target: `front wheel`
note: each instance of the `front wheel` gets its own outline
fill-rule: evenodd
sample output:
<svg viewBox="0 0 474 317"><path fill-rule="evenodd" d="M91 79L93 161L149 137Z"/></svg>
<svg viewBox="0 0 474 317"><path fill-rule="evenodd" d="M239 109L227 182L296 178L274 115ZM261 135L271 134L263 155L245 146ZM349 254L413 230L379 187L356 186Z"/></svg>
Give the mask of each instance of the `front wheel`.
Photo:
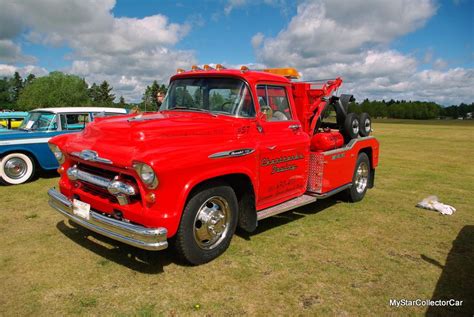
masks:
<svg viewBox="0 0 474 317"><path fill-rule="evenodd" d="M228 247L235 231L238 217L238 205L236 196L232 188L226 185L218 185L205 188L196 193L188 202L183 212L181 222L175 240L175 245L178 255L190 264L197 265L208 262L216 258L224 252Z"/></svg>
<svg viewBox="0 0 474 317"><path fill-rule="evenodd" d="M3 182L9 185L15 185L24 183L28 181L34 174L35 167L33 160L29 156L22 153L12 153L7 155L1 159L0 168L0 176Z"/></svg>
<svg viewBox="0 0 474 317"><path fill-rule="evenodd" d="M368 157L366 153L360 153L357 160L352 180L352 186L346 191L349 201L354 202L361 201L364 197L368 188L370 177L371 170L370 166L370 162Z"/></svg>

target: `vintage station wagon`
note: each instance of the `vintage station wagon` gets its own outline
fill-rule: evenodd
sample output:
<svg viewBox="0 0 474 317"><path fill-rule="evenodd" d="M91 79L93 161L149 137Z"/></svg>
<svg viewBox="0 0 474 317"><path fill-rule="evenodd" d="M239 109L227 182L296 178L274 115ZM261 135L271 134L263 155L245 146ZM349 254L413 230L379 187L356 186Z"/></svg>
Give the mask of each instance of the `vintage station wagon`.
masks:
<svg viewBox="0 0 474 317"><path fill-rule="evenodd" d="M25 183L35 175L35 171L39 168L43 170L53 170L58 168L58 163L52 152L48 149L48 142L50 138L57 135L81 131L90 122L97 116L121 115L127 113L126 109L118 108L96 107L67 107L63 108L50 108L38 109L30 111L17 130L0 133L0 179L3 183L12 185Z"/></svg>

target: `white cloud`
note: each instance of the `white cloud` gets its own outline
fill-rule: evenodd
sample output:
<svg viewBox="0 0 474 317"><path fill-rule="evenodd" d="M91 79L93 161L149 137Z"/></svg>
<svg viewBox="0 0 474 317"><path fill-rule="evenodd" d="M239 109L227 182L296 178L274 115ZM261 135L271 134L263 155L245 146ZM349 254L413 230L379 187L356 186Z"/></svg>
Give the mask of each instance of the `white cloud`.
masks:
<svg viewBox="0 0 474 317"><path fill-rule="evenodd" d="M26 56L22 54L20 46L16 44L10 39L0 39L0 62L14 63L19 62L33 63L37 60L32 56Z"/></svg>
<svg viewBox="0 0 474 317"><path fill-rule="evenodd" d="M15 66L4 64L0 64L0 77L10 77L14 74L17 69Z"/></svg>
<svg viewBox="0 0 474 317"><path fill-rule="evenodd" d="M115 4L115 0L73 0L69 1L55 0L19 1L15 3L4 0L0 0L6 3L0 17L8 16L13 21L21 21L7 31L0 31L0 35L13 37L22 34L28 41L45 45L68 45L73 51L67 56L72 62L71 67L63 70L85 77L89 83L107 80L112 85L117 96L124 95L127 101L139 101L146 86L154 80L164 82L180 67L187 67L196 61L194 52L178 50L173 48L189 31L192 25L203 24L197 15L187 23L179 24L170 22L166 16L158 14L142 18L114 17L111 12ZM132 78L135 86L133 89L123 83L123 78ZM19 56L21 50L14 53Z"/></svg>
<svg viewBox="0 0 474 317"><path fill-rule="evenodd" d="M22 67L18 67L6 64L0 64L0 77L9 77L13 76L15 72L19 72L20 75L24 78L30 74L33 74L38 77L47 75L49 73L48 72L45 68L36 66L37 65L27 65Z"/></svg>
<svg viewBox="0 0 474 317"><path fill-rule="evenodd" d="M433 66L436 70L441 70L447 68L448 64L446 61L440 58L439 58L434 61Z"/></svg>
<svg viewBox="0 0 474 317"><path fill-rule="evenodd" d="M432 63L435 70L419 71L417 59L413 56L404 54L388 48L390 43L399 37L422 27L430 17L434 15L437 9L435 2L431 0L407 0L391 1L369 0L319 0L302 2L298 5L296 14L285 28L274 37L266 37L261 33L255 34L251 41L257 57L257 61L271 67L281 67L290 66L298 68L305 80L342 76L345 82L343 90L355 94L357 98L400 99L427 99L446 104L474 100L474 95L468 87L474 87L473 70L460 68L443 71L448 65L443 59L437 59ZM433 50L429 48L423 61L430 64L433 59ZM442 77L445 81L442 85L434 84ZM457 80L449 80L454 76L458 76Z"/></svg>
<svg viewBox="0 0 474 317"><path fill-rule="evenodd" d="M315 66L329 62L347 62L358 58L362 49L377 45L385 45L397 37L414 30L421 25L434 14L436 9L431 1L427 0L412 1L408 0L393 1L361 0L346 1L342 0L329 0L327 1L310 1L302 3L298 6L296 16L292 18L287 28L283 30L274 38L266 38L262 46L257 52L257 58L271 65L281 65L287 63L304 67Z"/></svg>
<svg viewBox="0 0 474 317"><path fill-rule="evenodd" d="M259 32L252 37L251 42L251 43L254 48L258 48L263 42L264 38L264 34Z"/></svg>
<svg viewBox="0 0 474 317"><path fill-rule="evenodd" d="M234 8L241 7L247 4L247 0L228 0L228 1L224 9L224 11L225 15L229 15Z"/></svg>

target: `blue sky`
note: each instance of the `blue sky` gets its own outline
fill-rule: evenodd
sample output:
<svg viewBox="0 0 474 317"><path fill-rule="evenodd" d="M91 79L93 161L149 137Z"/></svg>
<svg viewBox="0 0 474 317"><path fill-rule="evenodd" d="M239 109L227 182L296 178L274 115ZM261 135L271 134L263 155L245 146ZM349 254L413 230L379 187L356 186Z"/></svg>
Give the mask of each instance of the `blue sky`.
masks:
<svg viewBox="0 0 474 317"><path fill-rule="evenodd" d="M173 1L127 0L80 1L44 0L15 2L11 0L0 0L4 9L0 17L0 75L9 75L14 71L44 75L53 70L60 70L84 77L89 83L107 80L111 83L117 96L123 95L129 101L138 101L146 85L155 79L165 83L177 67L189 68L191 64L220 63L233 66L245 64L274 67L294 66L307 78L341 76L346 79L346 89L360 98L384 98L432 100L444 104L474 101L472 90L474 86L474 0L401 0L394 3L381 0L324 0L302 1L269 0Z"/></svg>

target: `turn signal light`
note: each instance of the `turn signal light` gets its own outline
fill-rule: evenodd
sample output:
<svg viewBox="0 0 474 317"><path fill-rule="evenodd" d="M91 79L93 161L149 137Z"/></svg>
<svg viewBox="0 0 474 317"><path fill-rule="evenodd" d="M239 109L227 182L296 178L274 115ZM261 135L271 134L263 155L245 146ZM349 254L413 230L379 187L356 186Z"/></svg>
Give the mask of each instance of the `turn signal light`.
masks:
<svg viewBox="0 0 474 317"><path fill-rule="evenodd" d="M178 74L181 73L185 72L185 70L180 68L178 68L177 71Z"/></svg>
<svg viewBox="0 0 474 317"><path fill-rule="evenodd" d="M240 70L242 71L240 72L245 72L249 71L249 68L246 66L241 66Z"/></svg>
<svg viewBox="0 0 474 317"><path fill-rule="evenodd" d="M191 69L193 71L194 71L203 70L196 65L193 65Z"/></svg>
<svg viewBox="0 0 474 317"><path fill-rule="evenodd" d="M148 192L145 196L145 200L148 204L152 204L155 203L156 199L156 195L152 192Z"/></svg>
<svg viewBox="0 0 474 317"><path fill-rule="evenodd" d="M65 170L63 166L60 166L57 170L57 171L61 176L65 171Z"/></svg>
<svg viewBox="0 0 474 317"><path fill-rule="evenodd" d="M209 64L208 66L207 64L203 66L203 68L205 71L214 70L214 68L212 68Z"/></svg>
<svg viewBox="0 0 474 317"><path fill-rule="evenodd" d="M216 70L220 71L221 70L226 68L222 65L220 64L219 64L216 65Z"/></svg>

